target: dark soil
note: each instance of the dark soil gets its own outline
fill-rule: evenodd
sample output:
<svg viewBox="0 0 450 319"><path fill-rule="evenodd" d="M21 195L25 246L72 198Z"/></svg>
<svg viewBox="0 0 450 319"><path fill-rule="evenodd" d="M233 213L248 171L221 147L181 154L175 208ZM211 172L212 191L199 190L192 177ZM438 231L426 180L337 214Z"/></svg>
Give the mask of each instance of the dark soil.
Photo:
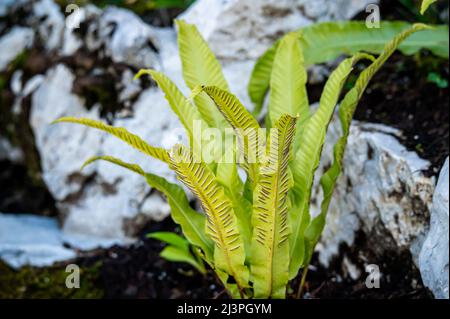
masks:
<svg viewBox="0 0 450 319"><path fill-rule="evenodd" d="M431 293L423 285L419 271L412 261L410 252L406 251L400 252L398 250L392 251L384 251L382 255L375 255L372 250L373 245L363 232L359 232L352 247L349 247L345 244L341 244L339 256L335 258L326 269L318 263L317 256L313 259L312 266L309 271L305 287L305 298L320 299L429 299L433 298ZM381 275L379 288L367 288L365 282L369 274L366 270L366 265L378 265ZM350 262L360 274L359 279L352 279L348 269L345 265L344 258ZM296 289L299 279L292 285Z"/></svg>
<svg viewBox="0 0 450 319"><path fill-rule="evenodd" d="M357 109L354 119L375 123L382 123L392 126L401 130L403 134L402 143L411 150L415 151L423 158L429 160L432 164L427 174L432 175L438 174L444 163L449 153L449 95L448 82L449 66L447 61L424 53L419 56L407 57L400 55L394 55L391 59L374 78L366 93L363 97Z"/></svg>
<svg viewBox="0 0 450 319"><path fill-rule="evenodd" d="M76 298L95 297L128 299L133 298L184 299L225 299L229 297L210 269L205 277L187 265L165 261L158 255L165 245L155 240L146 239L144 235L148 232L163 231L179 231L178 227L169 219L161 223L154 223L144 231L138 243L130 247L118 247L86 253L77 260L69 262L78 264L82 270L82 285L89 287L83 291L71 292L64 288L64 274L65 264L53 267L45 271L33 268L26 268L17 273L0 264L0 287L2 281L8 286L0 290L0 298L20 297L33 298L53 297L58 293L67 298ZM418 299L431 298L430 292L423 287L418 270L414 267L409 253L387 252L382 256L367 255L370 243L363 233L359 234L353 247L342 245L339 257L327 268L320 266L315 255L307 278L304 298L315 299ZM366 275L364 267L368 264L378 264L382 275L379 289L368 289L365 285ZM343 258L347 259L360 271L360 278L350 279L347 268L343 267ZM299 283L299 278L293 282L288 298L294 298ZM43 276L48 278L45 283L40 280Z"/></svg>
<svg viewBox="0 0 450 319"><path fill-rule="evenodd" d="M161 258L159 254L165 245L159 241L145 238L145 234L160 231L166 231L179 232L179 228L169 219L162 222L152 224L144 231L138 243L129 248L116 246L110 249L92 253L80 259L77 264L89 266L100 262L99 274L105 298L134 298L185 299L195 299L226 298L227 295L211 270L205 277L188 265L184 264L169 262Z"/></svg>
<svg viewBox="0 0 450 319"><path fill-rule="evenodd" d="M448 60L435 57L427 52L422 52L410 58L397 53L388 61L374 78L359 105L354 119L370 122L386 124L400 129L403 133L402 143L411 150L415 151L423 158L431 161L431 166L425 174L430 175L437 175L442 167L449 152L449 92L448 88L449 68ZM380 6L382 19L407 21L412 23L421 22L432 24L448 24L441 13L448 9L448 2L444 1L438 2L431 6L424 17L419 12L421 1L417 0L380 0ZM362 13L354 19L365 19L367 13Z"/></svg>
<svg viewBox="0 0 450 319"><path fill-rule="evenodd" d="M354 119L367 122L384 124L399 129L401 133L401 142L410 150L414 151L421 157L430 161L431 167L424 173L428 176L436 176L440 171L449 153L449 90L448 86L449 70L449 61L435 56L427 52L422 52L414 56L405 56L396 52L385 64L379 72L375 75L358 105ZM308 91L311 102L318 102L320 98L324 84L309 85ZM358 65L355 71L349 78L344 91L351 88L365 65Z"/></svg>
<svg viewBox="0 0 450 319"><path fill-rule="evenodd" d="M36 213L36 212L44 216L56 216L57 212L54 200L44 184L31 179L26 167L21 164L15 164L8 161L0 161L0 212L5 213L25 214ZM23 187L25 183L27 187Z"/></svg>

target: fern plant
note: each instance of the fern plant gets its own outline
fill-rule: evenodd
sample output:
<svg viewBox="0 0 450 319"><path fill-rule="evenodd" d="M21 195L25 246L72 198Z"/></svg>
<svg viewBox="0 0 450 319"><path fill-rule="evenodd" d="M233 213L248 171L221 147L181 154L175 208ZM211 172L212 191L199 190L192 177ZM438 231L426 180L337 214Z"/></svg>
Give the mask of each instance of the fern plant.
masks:
<svg viewBox="0 0 450 319"><path fill-rule="evenodd" d="M181 187L153 174L147 173L139 166L108 156L93 157L84 166L99 160L104 160L121 166L143 176L150 186L165 194L170 205L172 218L181 228L184 235L193 248L194 253L190 254L184 242L164 235L155 235L186 253L171 254L173 260L187 261L202 270L197 255L212 268L231 296L235 298L286 298L288 284L303 270L303 281L315 246L325 225L326 214L337 179L341 172L344 152L354 111L368 83L403 40L417 31L425 29L425 25L415 25L396 36L386 45L377 58L365 53L357 53L342 61L327 81L317 111L311 111L306 90L307 74L299 33L290 33L280 40L273 58L270 82L270 98L266 123L270 133L264 134L259 123L234 95L228 92L229 87L222 73L220 65L195 27L178 20L179 48L185 82L192 91L190 98L186 98L171 80L162 73L152 70L141 70L136 77L149 74L164 92L170 107L179 117L186 130L190 147L179 144L168 150L152 146L137 136L122 128L113 127L91 119L66 117L54 121L82 124L112 134L148 156L164 162L175 172L179 179L200 201L203 209L202 214L191 208L186 195ZM371 63L360 75L355 85L340 102L339 113L343 133L334 149L334 162L320 179L324 194L320 215L312 219L310 215L310 200L315 172L318 166L328 127L340 98L342 89L355 64L362 60L367 60ZM216 128L222 138L230 128L234 132L238 147L223 147L221 143L215 144L214 161L206 161L204 153L198 147L202 142L195 132L197 123L204 129ZM245 171L245 178L240 178L238 166Z"/></svg>

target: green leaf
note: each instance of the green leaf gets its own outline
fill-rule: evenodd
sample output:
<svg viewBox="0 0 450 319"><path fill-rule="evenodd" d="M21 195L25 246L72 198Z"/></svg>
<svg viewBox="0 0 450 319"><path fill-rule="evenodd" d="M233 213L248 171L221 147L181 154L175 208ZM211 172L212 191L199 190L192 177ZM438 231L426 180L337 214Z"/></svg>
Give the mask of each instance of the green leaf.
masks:
<svg viewBox="0 0 450 319"><path fill-rule="evenodd" d="M101 160L109 162L125 168L138 174L144 176L145 173L139 165L133 164L128 163L114 157L110 156L96 156L92 157L86 161L84 163L81 168L81 170L82 170L89 165L97 161Z"/></svg>
<svg viewBox="0 0 450 319"><path fill-rule="evenodd" d="M441 89L445 89L448 88L449 84L447 79L443 77L438 73L434 72L430 72L428 75L427 80L429 82L436 84L437 87Z"/></svg>
<svg viewBox="0 0 450 319"><path fill-rule="evenodd" d="M231 200L235 214L236 214L239 231L243 239L247 260L250 256L250 244L252 231L251 222L252 205L244 196L244 184L241 180L238 173L238 167L234 161L230 162L228 160L224 160L217 164L216 178L218 182L224 187L226 196Z"/></svg>
<svg viewBox="0 0 450 319"><path fill-rule="evenodd" d="M167 151L161 148L153 147L143 140L140 137L129 132L124 128L118 127L114 127L105 124L99 121L83 118L64 117L54 121L52 124L65 122L79 124L94 128L108 133L122 140L134 148L140 151L145 154L162 161L168 164L169 158Z"/></svg>
<svg viewBox="0 0 450 319"><path fill-rule="evenodd" d="M190 207L189 202L182 188L175 184L170 183L162 177L147 173L145 176L148 184L161 192L165 195L171 208L171 217L181 228L184 235L192 245L199 247L201 249L205 256L206 261L211 264L213 260L214 247L213 243L206 234L205 229L206 221L204 215L199 213Z"/></svg>
<svg viewBox="0 0 450 319"><path fill-rule="evenodd" d="M145 4L148 9L173 9L171 8L185 9L190 5L196 0L153 0L147 1L149 0L143 2L145 3ZM131 1L126 1L132 3L134 3Z"/></svg>
<svg viewBox="0 0 450 319"><path fill-rule="evenodd" d="M291 219L293 227L293 234L291 237L290 253L292 258L290 266L290 278L292 279L297 276L298 271L303 264L305 249L304 237L303 235L310 219L309 205L314 178L315 173L319 164L328 127L333 115L344 84L353 68L354 64L360 60L366 58L373 60L374 58L366 54L356 54L354 57L344 60L330 76L325 85L318 109L307 121L304 126L304 130L299 137L301 143L296 153L295 160L291 164L291 168L295 182L292 190L294 201L294 207L291 211Z"/></svg>
<svg viewBox="0 0 450 319"><path fill-rule="evenodd" d="M202 274L206 274L206 270L204 264L200 262L190 253L189 248L185 249L180 248L175 246L166 246L160 254L161 257L169 261L173 262L188 263L196 269Z"/></svg>
<svg viewBox="0 0 450 319"><path fill-rule="evenodd" d="M170 232L156 232L154 233L150 233L145 236L150 239L155 239L166 243L182 250L189 250L189 242L184 238L174 233Z"/></svg>
<svg viewBox="0 0 450 319"><path fill-rule="evenodd" d="M293 183L287 168L292 154L292 143L295 133L295 128L297 119L288 115L283 115L275 125L275 130L271 130L270 138L268 147L269 157L268 163L262 167L260 179L255 191L254 206L252 220L253 227L251 269L255 298L286 298L286 288L289 278L289 238L290 231L288 221L288 192Z"/></svg>
<svg viewBox="0 0 450 319"><path fill-rule="evenodd" d="M228 85L223 75L221 66L203 38L194 25L189 24L181 20L177 20L176 24L178 28L178 41L179 49L182 65L184 79L188 87L192 90L198 85L205 85L216 86L222 89L228 90ZM201 115L209 126L221 129L227 126L225 121L211 100L203 93L196 96L194 100Z"/></svg>
<svg viewBox="0 0 450 319"><path fill-rule="evenodd" d="M217 87L211 86L203 86L202 89L214 102L220 112L234 130L238 139L239 147L244 158L244 163L241 164L247 172L249 178L253 185L257 182L259 171L259 162L261 159L261 152L263 148L262 141L260 141L260 127L257 121L247 110L238 99L237 97L230 93Z"/></svg>
<svg viewBox="0 0 450 319"><path fill-rule="evenodd" d="M151 174L145 174L143 170L138 165L127 163L119 159L109 156L98 156L90 159L83 165L83 167L99 160L103 160L125 168L144 176L148 184L152 187L163 193L166 197L171 208L171 214L172 218L182 229L184 235L192 245L196 246L202 250L206 260L210 263L213 261L213 242L205 235L205 216L197 212L190 207L189 202L183 190L180 186L170 183L164 178Z"/></svg>
<svg viewBox="0 0 450 319"><path fill-rule="evenodd" d="M302 50L299 42L297 33L290 33L282 39L279 45L275 56L271 75L270 90L269 116L271 123L275 123L282 115L287 114L293 116L299 116L299 126L306 121L310 114L308 98L306 90L307 74L305 67Z"/></svg>
<svg viewBox="0 0 450 319"><path fill-rule="evenodd" d="M331 22L313 26L302 31L302 47L305 47L305 59L308 64L315 64L333 60L343 54L354 54L360 51L364 51L373 54L379 54L383 51L385 44L398 34L412 27L411 23L383 21L380 28L368 29L364 22L341 22L335 23ZM414 35L400 45L397 49L406 55L410 55L415 54L422 49L428 49L438 56L445 57L449 57L448 38L448 26L436 26L434 29L422 32Z"/></svg>
<svg viewBox="0 0 450 319"><path fill-rule="evenodd" d="M411 27L411 24L404 22L397 22L383 21L379 29L368 29L364 22L350 21L348 22L331 22L319 23L299 30L301 44L306 65L311 65L333 61L341 55L351 55L361 51L377 54L381 53L385 44L397 34ZM436 55L445 58L449 58L449 47L448 26L441 25L434 28L414 35L402 43L398 48L405 55L415 54L422 49L428 49ZM268 93L275 52L280 43L278 41L259 59L255 66L250 80L248 89L250 98L255 105L255 117L260 112L265 96Z"/></svg>
<svg viewBox="0 0 450 319"><path fill-rule="evenodd" d="M249 273L245 263L246 256L242 236L240 235L236 216L230 199L226 196L223 187L217 182L213 173L206 164L198 160L187 148L182 145L176 145L170 153L171 159L170 167L176 172L178 177L197 197L200 201L207 217L206 229L206 233L215 243L214 259L216 267L234 277L241 290L248 286Z"/></svg>
<svg viewBox="0 0 450 319"><path fill-rule="evenodd" d="M275 57L280 41L277 41L274 45L265 52L257 61L253 69L248 86L248 94L252 101L254 105L253 115L256 117L260 114L264 105L266 95L269 90L271 75L273 64Z"/></svg>
<svg viewBox="0 0 450 319"><path fill-rule="evenodd" d="M426 11L427 11L430 6L431 5L436 2L438 1L436 0L423 0L422 2L421 9L420 11L422 15L424 15Z"/></svg>
<svg viewBox="0 0 450 319"><path fill-rule="evenodd" d="M324 197L321 206L321 211L319 215L311 221L311 223L306 230L305 235L307 242L307 263L309 263L313 250L319 239L325 225L326 216L337 180L342 170L342 164L347 141L349 135L351 122L358 103L370 81L403 41L414 33L429 28L425 25L421 24L417 24L398 35L386 45L381 55L367 68L361 73L354 87L347 93L339 107L339 116L341 123L343 134L339 139L334 148L334 160L332 165L322 177L320 181L323 191Z"/></svg>
<svg viewBox="0 0 450 319"><path fill-rule="evenodd" d="M190 141L190 145L193 150L201 150L201 139L197 136L193 135L200 133L195 131L195 125L197 124L200 130L208 128L207 122L204 122L196 107L187 99L173 82L166 76L163 73L152 70L140 70L135 77L136 79L144 74L149 74L155 81L165 94L166 99L171 107L182 123L186 130ZM197 156L201 156L201 154L197 154Z"/></svg>

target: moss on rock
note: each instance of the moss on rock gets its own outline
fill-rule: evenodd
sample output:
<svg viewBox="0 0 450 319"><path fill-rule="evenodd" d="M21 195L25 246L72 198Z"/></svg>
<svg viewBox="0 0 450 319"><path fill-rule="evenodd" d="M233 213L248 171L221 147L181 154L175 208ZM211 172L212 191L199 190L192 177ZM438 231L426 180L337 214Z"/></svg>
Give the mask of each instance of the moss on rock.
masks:
<svg viewBox="0 0 450 319"><path fill-rule="evenodd" d="M103 298L104 292L101 283L100 273L101 263L99 262L91 266L80 266L80 288L75 288L71 289L67 288L65 283L67 277L70 273L65 271L66 266L65 264L44 268L24 267L19 270L14 270L0 260L0 299L16 299L20 298L39 299L55 298L60 299L86 299Z"/></svg>

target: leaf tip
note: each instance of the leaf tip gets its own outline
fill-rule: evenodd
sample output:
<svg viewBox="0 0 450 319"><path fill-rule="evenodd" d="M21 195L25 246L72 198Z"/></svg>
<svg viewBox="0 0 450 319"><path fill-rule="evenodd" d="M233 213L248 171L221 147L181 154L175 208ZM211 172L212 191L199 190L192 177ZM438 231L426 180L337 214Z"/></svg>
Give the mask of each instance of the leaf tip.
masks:
<svg viewBox="0 0 450 319"><path fill-rule="evenodd" d="M69 122L71 118L67 117L62 117L58 118L54 120L49 124L52 125L65 122Z"/></svg>
<svg viewBox="0 0 450 319"><path fill-rule="evenodd" d="M89 159L84 162L80 168L80 171L83 171L86 167L99 159L101 158L98 157L93 157Z"/></svg>
<svg viewBox="0 0 450 319"><path fill-rule="evenodd" d="M147 75L154 76L152 75L156 72L154 70L150 69L140 69L136 74L133 79L135 81L142 77L143 75Z"/></svg>
<svg viewBox="0 0 450 319"><path fill-rule="evenodd" d="M436 28L432 26L422 23L416 23L413 25L413 29L417 31L426 30L435 30Z"/></svg>

